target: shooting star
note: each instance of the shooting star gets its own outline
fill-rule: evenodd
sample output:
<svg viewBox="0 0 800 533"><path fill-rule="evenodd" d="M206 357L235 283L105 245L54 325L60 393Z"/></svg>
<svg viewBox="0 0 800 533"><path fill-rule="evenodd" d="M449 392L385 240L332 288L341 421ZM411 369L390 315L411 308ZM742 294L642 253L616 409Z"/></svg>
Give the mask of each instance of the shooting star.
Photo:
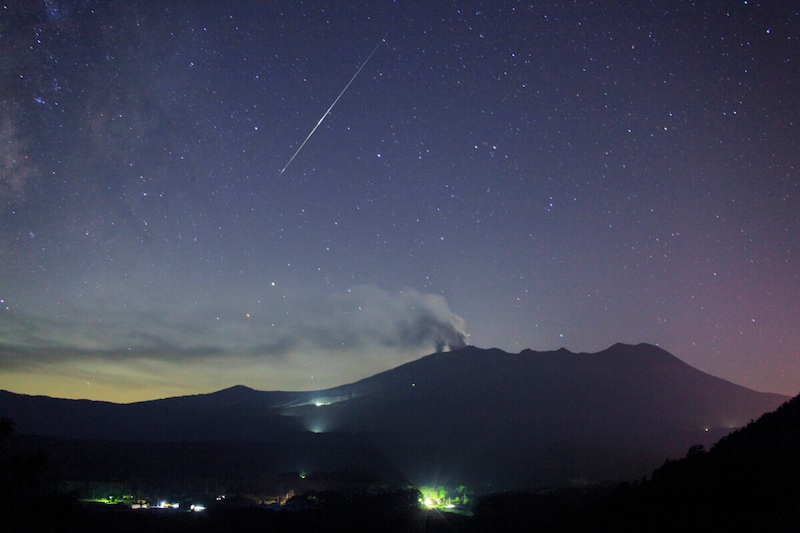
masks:
<svg viewBox="0 0 800 533"><path fill-rule="evenodd" d="M283 174L308 141L325 119L329 115L333 108L350 86L362 70L385 41L388 34L387 33L373 50L367 57L333 102L320 119L282 169L279 174L279 176Z"/></svg>

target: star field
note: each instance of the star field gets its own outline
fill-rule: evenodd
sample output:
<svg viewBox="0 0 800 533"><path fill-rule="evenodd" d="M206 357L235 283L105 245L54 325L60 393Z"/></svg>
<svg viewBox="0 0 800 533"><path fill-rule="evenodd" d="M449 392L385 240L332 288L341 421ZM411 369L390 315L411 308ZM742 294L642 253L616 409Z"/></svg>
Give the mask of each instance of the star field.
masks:
<svg viewBox="0 0 800 533"><path fill-rule="evenodd" d="M800 388L800 155L800 10L755 2L447 2L308 2L76 3L50 1L0 5L0 388L20 392L125 401L215 390L239 383L263 390L324 388L353 381L435 351L468 344L506 349L597 351L617 342L658 344L694 367L757 390L796 394ZM376 51L288 167L281 170L372 51Z"/></svg>

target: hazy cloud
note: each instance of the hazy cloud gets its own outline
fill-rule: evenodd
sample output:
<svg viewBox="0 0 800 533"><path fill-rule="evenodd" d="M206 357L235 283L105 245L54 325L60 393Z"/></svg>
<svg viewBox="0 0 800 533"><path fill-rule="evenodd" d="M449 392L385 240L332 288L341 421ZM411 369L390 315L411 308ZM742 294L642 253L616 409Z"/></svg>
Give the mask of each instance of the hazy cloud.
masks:
<svg viewBox="0 0 800 533"><path fill-rule="evenodd" d="M266 302L257 307L245 308L230 302L198 308L172 309L162 306L145 310L132 310L127 307L116 308L108 303L71 309L58 316L40 317L6 310L0 325L0 369L29 370L57 363L86 360L127 363L137 360L183 363L232 356L258 361L278 361L297 353L312 353L341 358L350 353L383 352L421 353L461 347L467 344L468 337L463 319L451 311L442 296L409 291L389 292L373 287L362 287L318 299L292 298Z"/></svg>

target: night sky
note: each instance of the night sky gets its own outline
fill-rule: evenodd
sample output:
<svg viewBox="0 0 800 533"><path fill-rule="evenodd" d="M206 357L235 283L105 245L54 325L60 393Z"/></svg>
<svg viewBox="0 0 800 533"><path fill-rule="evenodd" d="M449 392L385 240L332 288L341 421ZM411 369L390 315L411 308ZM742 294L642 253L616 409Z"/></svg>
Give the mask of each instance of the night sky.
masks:
<svg viewBox="0 0 800 533"><path fill-rule="evenodd" d="M0 388L30 394L128 401L212 391L239 384L263 390L320 389L354 381L436 351L472 344L483 348L598 351L616 342L657 344L696 368L753 389L797 395L800 384L800 10L773 2L598 2L428 1L120 2L44 0L5 3L0 15Z"/></svg>

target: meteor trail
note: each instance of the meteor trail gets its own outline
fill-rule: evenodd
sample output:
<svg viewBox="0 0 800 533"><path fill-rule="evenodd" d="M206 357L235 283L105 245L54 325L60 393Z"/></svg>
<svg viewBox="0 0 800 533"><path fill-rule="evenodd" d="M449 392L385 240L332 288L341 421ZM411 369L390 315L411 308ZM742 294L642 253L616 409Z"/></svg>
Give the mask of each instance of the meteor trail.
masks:
<svg viewBox="0 0 800 533"><path fill-rule="evenodd" d="M304 140L279 173L279 176L283 174L288 167L299 153L310 138L328 115L339 100L379 48L385 41L387 33L364 61L330 106Z"/></svg>

